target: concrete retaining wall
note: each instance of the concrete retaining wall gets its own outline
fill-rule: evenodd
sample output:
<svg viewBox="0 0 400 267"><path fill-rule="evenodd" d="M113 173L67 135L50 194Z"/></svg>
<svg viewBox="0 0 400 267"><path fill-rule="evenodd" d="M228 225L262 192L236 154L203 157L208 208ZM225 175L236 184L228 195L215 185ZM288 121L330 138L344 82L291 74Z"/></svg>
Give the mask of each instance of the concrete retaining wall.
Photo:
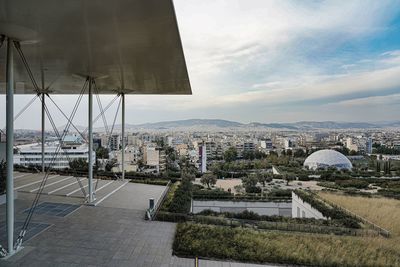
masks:
<svg viewBox="0 0 400 267"><path fill-rule="evenodd" d="M295 218L309 218L324 219L328 219L324 216L323 216L321 212L311 206L309 203L305 202L300 198L293 192L292 193L292 217Z"/></svg>

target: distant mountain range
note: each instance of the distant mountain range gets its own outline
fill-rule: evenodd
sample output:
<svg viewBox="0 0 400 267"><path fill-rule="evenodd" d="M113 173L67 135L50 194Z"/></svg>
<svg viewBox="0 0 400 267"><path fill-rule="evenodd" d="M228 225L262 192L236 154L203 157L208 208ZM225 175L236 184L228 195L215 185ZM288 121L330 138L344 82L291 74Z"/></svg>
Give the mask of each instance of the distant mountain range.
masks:
<svg viewBox="0 0 400 267"><path fill-rule="evenodd" d="M368 123L364 122L346 122L324 121L320 122L314 121L303 121L291 123L261 123L257 122L245 123L241 123L233 121L217 119L189 119L185 120L179 120L140 124L126 124L126 131L151 130L194 130L198 131L203 130L251 130L249 129L258 130L325 130L367 129L399 128L400 128L400 121L389 121ZM120 131L122 126L118 123L114 128L115 130ZM96 128L95 131L102 131L104 128ZM87 128L79 126L76 128Z"/></svg>
<svg viewBox="0 0 400 267"><path fill-rule="evenodd" d="M233 121L218 119L188 119L186 120L165 121L161 122L138 124L125 124L126 131L155 131L159 130L194 131L221 131L236 130L240 131L253 130L281 130L294 131L299 130L303 131L324 130L338 130L361 129L389 129L400 128L400 121L362 122L353 122L317 121L304 121L289 123L258 123L260 122L242 123ZM78 130L81 131L87 130L87 126L75 125ZM114 131L121 131L121 124L116 124L114 127ZM95 127L94 132L104 131L104 127ZM62 126L57 129L62 132L65 126ZM71 125L70 132L75 132L75 129ZM19 129L18 132L33 131ZM112 128L110 124L108 128Z"/></svg>

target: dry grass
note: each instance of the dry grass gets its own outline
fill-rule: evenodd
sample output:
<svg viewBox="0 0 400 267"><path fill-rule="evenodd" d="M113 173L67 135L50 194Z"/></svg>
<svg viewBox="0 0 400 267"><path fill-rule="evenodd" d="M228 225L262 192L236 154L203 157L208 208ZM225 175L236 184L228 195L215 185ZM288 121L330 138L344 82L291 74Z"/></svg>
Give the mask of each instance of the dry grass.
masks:
<svg viewBox="0 0 400 267"><path fill-rule="evenodd" d="M248 229L184 223L178 224L174 244L174 253L183 256L199 256L203 257L234 260L238 261L266 263L267 262L319 266L369 266L373 267L380 266L400 266L400 255L398 251L382 243L383 239L321 235L298 234L279 232L260 232Z"/></svg>
<svg viewBox="0 0 400 267"><path fill-rule="evenodd" d="M388 257L394 251L400 252L400 201L398 200L386 198L369 198L357 196L350 196L323 192L319 192L319 195L323 198L327 200L343 207L390 231L392 235L390 239L380 238L370 238L369 241L371 245L376 245L381 249L387 252Z"/></svg>
<svg viewBox="0 0 400 267"><path fill-rule="evenodd" d="M369 198L363 197L342 195L323 192L320 192L319 195L325 199L349 210L386 229L392 232L395 237L400 237L400 201L398 200L386 198Z"/></svg>

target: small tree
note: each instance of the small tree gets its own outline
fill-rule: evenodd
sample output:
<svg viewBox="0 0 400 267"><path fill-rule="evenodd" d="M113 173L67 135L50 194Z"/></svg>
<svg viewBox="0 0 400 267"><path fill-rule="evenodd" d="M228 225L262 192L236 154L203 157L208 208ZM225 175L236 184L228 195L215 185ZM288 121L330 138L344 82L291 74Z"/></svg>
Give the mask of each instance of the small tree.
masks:
<svg viewBox="0 0 400 267"><path fill-rule="evenodd" d="M234 186L234 190L235 190L237 194L242 194L244 191L244 189L242 185L236 185Z"/></svg>
<svg viewBox="0 0 400 267"><path fill-rule="evenodd" d="M206 185L210 190L211 186L215 185L217 181L217 177L213 174L211 173L207 173L205 174L201 177L200 182L205 185Z"/></svg>
<svg viewBox="0 0 400 267"><path fill-rule="evenodd" d="M306 155L306 154L303 149L299 149L295 151L293 155L294 157L298 158L305 157Z"/></svg>
<svg viewBox="0 0 400 267"><path fill-rule="evenodd" d="M86 160L82 158L77 158L79 159L75 159L69 162L69 167L74 170L79 171L88 171L88 164Z"/></svg>
<svg viewBox="0 0 400 267"><path fill-rule="evenodd" d="M285 179L287 183L285 184L288 186L290 181L296 180L296 175L293 173L287 173L285 174L284 175L284 181Z"/></svg>
<svg viewBox="0 0 400 267"><path fill-rule="evenodd" d="M237 152L236 148L232 147L229 148L225 151L224 156L225 161L230 162L235 161L238 155Z"/></svg>
<svg viewBox="0 0 400 267"><path fill-rule="evenodd" d="M262 184L263 186L264 188L265 186L266 181L264 179L264 174L262 174L262 173L258 171L258 172L255 173L255 175L257 178L258 182Z"/></svg>
<svg viewBox="0 0 400 267"><path fill-rule="evenodd" d="M96 151L96 158L101 159L108 159L109 157L109 153L108 149L103 147L99 147Z"/></svg>
<svg viewBox="0 0 400 267"><path fill-rule="evenodd" d="M108 171L112 171L112 168L117 166L118 164L118 163L116 159L112 159L108 161L107 162L105 166L105 170Z"/></svg>
<svg viewBox="0 0 400 267"><path fill-rule="evenodd" d="M242 183L246 191L246 192L251 193L258 192L262 190L258 187L257 188L258 179L256 174L251 174L246 177L242 178Z"/></svg>
<svg viewBox="0 0 400 267"><path fill-rule="evenodd" d="M263 186L264 187L265 187L266 183L271 182L273 178L273 174L269 172L265 173L261 173L259 172L255 175L257 175L258 180Z"/></svg>

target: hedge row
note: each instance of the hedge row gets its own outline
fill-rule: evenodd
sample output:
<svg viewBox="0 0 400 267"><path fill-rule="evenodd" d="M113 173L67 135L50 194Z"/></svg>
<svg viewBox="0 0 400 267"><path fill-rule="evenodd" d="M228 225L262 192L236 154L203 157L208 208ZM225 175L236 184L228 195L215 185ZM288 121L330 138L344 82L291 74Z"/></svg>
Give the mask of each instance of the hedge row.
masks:
<svg viewBox="0 0 400 267"><path fill-rule="evenodd" d="M276 216L260 215L252 211L244 211L240 213L236 213L226 212L220 213L215 211L209 210L205 210L195 215L212 216L223 217L228 218L232 218L244 220L264 221L271 222L281 222L297 224L308 224L324 226L330 226L341 227L345 226L340 221L336 220L329 220L310 218L296 218L280 216Z"/></svg>
<svg viewBox="0 0 400 267"><path fill-rule="evenodd" d="M220 189L216 189L210 190L205 189L201 190L194 190L193 195L193 199L200 200L235 200L239 201L243 200L264 201L287 201L291 199L291 190L283 190L279 189L277 190L273 190L267 194L260 195L255 193L248 193L244 195L235 195L229 192Z"/></svg>
<svg viewBox="0 0 400 267"><path fill-rule="evenodd" d="M188 178L184 178L181 183L176 190L174 194L171 202L169 205L168 211L170 212L177 213L190 213L192 194L192 183Z"/></svg>
<svg viewBox="0 0 400 267"><path fill-rule="evenodd" d="M167 180L162 180L146 179L131 179L130 182L135 183L147 184L154 185L166 186L167 185L169 181Z"/></svg>
<svg viewBox="0 0 400 267"><path fill-rule="evenodd" d="M276 221L272 221L241 219L232 217L232 218L217 216L209 216L197 214L196 215L165 212L157 212L156 220L179 223L186 222L193 222L201 224L214 225L233 227L249 228L263 230L271 230L289 232L296 232L339 235L362 236L367 236L374 237L379 236L379 232L374 230L366 230L342 227L344 226L328 221L329 223L319 222L315 219L306 220L289 220L285 221L278 217L277 216Z"/></svg>

